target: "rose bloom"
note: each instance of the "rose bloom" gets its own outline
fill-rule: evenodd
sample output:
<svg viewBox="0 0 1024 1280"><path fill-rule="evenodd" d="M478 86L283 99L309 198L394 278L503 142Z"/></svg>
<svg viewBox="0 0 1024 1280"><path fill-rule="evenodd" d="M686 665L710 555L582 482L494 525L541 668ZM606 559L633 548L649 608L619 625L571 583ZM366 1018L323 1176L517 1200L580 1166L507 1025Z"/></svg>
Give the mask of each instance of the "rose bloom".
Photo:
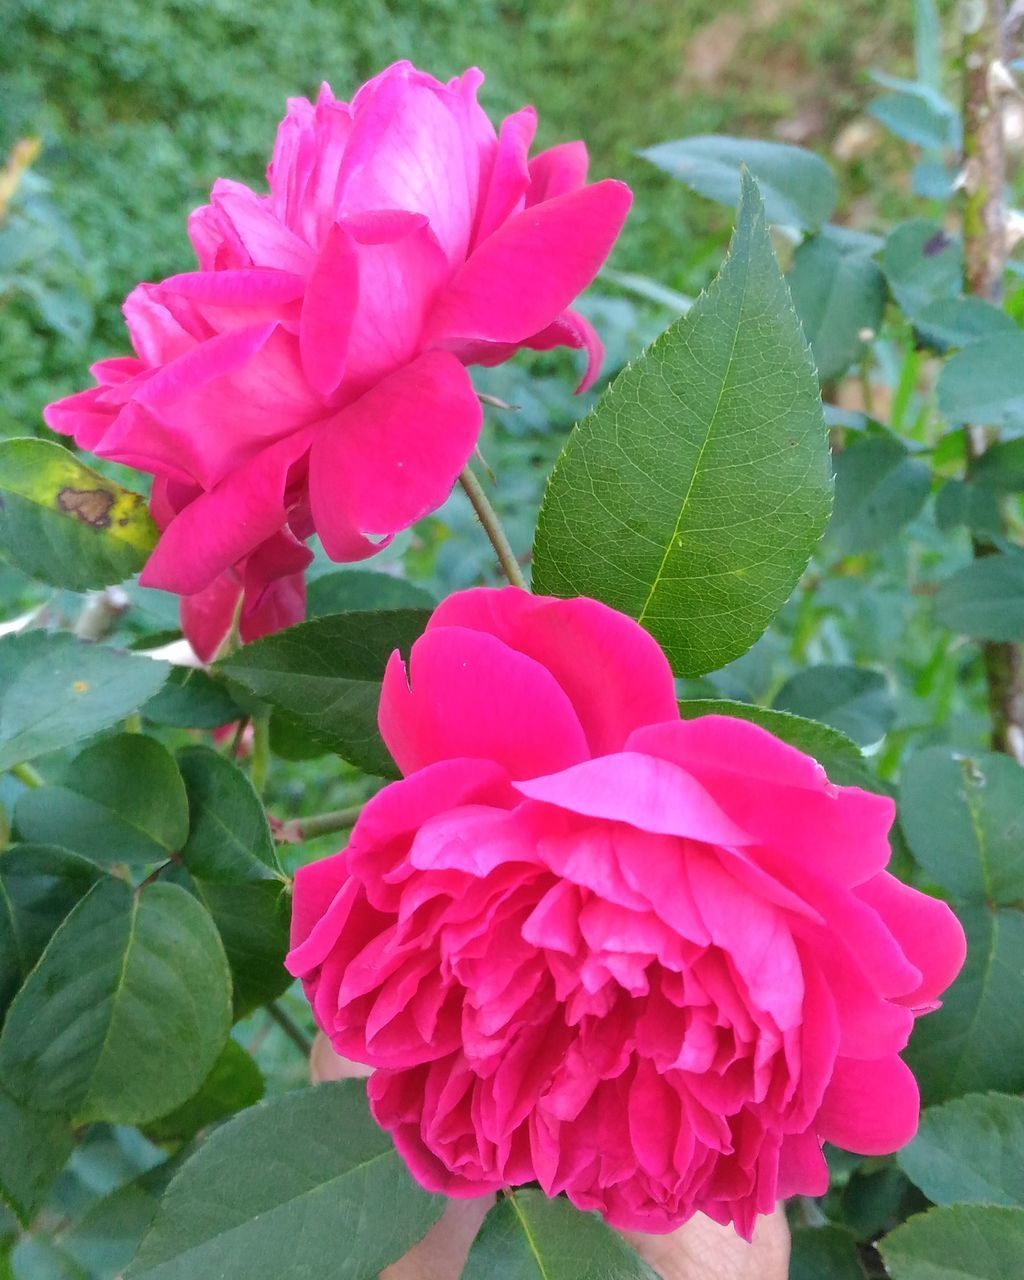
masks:
<svg viewBox="0 0 1024 1280"><path fill-rule="evenodd" d="M363 86L349 104L336 100L325 84L315 104L294 98L279 128L264 196L237 182L220 180L188 226L201 269L135 288L123 307L136 356L100 361L92 370L98 386L49 405L44 420L87 450L153 475L153 513L163 533L140 581L187 597L184 624L204 655L217 646L244 589L241 636L249 640L304 616L305 539L315 530L332 560L350 561L373 555L399 531L441 505L476 444L482 412L465 366L503 362L521 348L583 347L588 360L581 390L598 375L603 352L593 328L568 307L597 274L625 219L632 196L619 181L586 184L587 154L582 142L569 142L528 158L537 122L532 106L509 115L496 130L476 100L484 76L473 68L446 85L400 61Z"/></svg>
<svg viewBox="0 0 1024 1280"><path fill-rule="evenodd" d="M315 1016L337 1053L378 1068L368 1082L373 1112L424 1187L462 1198L532 1181L623 1228L666 1233L698 1210L750 1237L756 1220L787 1194L821 1195L828 1186L823 1140L862 1154L890 1153L912 1137L920 1111L916 1081L900 1057L917 1015L930 1011L964 959L964 934L949 908L887 874L892 800L854 787L835 786L817 762L752 723L719 716L680 720L669 665L654 640L632 620L592 600L550 600L511 589L466 591L443 602L412 650L407 674L397 653L386 671L379 716L381 731L405 778L384 788L365 808L344 851L297 872L289 970L302 979Z"/></svg>

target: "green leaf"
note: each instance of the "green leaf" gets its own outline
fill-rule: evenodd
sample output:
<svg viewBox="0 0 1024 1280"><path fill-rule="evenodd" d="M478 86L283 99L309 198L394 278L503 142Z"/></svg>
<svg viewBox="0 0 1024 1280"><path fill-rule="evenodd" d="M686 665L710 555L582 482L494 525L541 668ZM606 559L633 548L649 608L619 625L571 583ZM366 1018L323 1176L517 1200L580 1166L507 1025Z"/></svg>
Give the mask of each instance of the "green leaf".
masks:
<svg viewBox="0 0 1024 1280"><path fill-rule="evenodd" d="M1008 905L1024 899L1024 770L1007 755L987 752L960 754L938 745L915 753L904 768L899 801L902 827L915 859L937 884L959 901Z"/></svg>
<svg viewBox="0 0 1024 1280"><path fill-rule="evenodd" d="M165 663L77 640L69 634L32 631L0 638L0 771L68 746L114 724L136 710L158 691L170 671Z"/></svg>
<svg viewBox="0 0 1024 1280"><path fill-rule="evenodd" d="M1024 436L1018 438L995 443L988 448L983 455L972 462L971 479L978 484L983 484L1001 493L1024 490Z"/></svg>
<svg viewBox="0 0 1024 1280"><path fill-rule="evenodd" d="M0 854L0 1020L20 986L38 960L55 930L101 876L100 868L64 849L22 845L13 847Z"/></svg>
<svg viewBox="0 0 1024 1280"><path fill-rule="evenodd" d="M960 1202L1024 1206L1024 1099L1003 1094L973 1094L924 1111L916 1138L897 1155L903 1170L928 1198L939 1205Z"/></svg>
<svg viewBox="0 0 1024 1280"><path fill-rule="evenodd" d="M178 759L189 800L190 831L181 853L182 867L174 877L203 903L217 925L231 971L236 1019L283 993L292 980L282 965L288 948L289 898L265 811L249 779L233 763L207 747L192 747L179 752Z"/></svg>
<svg viewBox="0 0 1024 1280"><path fill-rule="evenodd" d="M956 113L936 92L910 82L904 82L905 87L883 95L868 105L868 112L896 136L915 145L929 149L938 150L955 147L959 131Z"/></svg>
<svg viewBox="0 0 1024 1280"><path fill-rule="evenodd" d="M11 1206L23 1225L27 1226L40 1208L72 1151L74 1137L70 1120L64 1116L42 1113L24 1106L0 1086L0 1198Z"/></svg>
<svg viewBox="0 0 1024 1280"><path fill-rule="evenodd" d="M94 1280L73 1259L50 1240L41 1235L25 1236L20 1239L11 1253L11 1274L14 1280Z"/></svg>
<svg viewBox="0 0 1024 1280"><path fill-rule="evenodd" d="M546 489L534 547L534 589L555 596L593 595L639 620L663 646L678 675L699 675L727 663L750 647L790 594L827 522L831 488L829 452L815 373L769 242L756 188L748 176L729 258L711 289L634 364L621 373L595 409L573 431Z"/></svg>
<svg viewBox="0 0 1024 1280"><path fill-rule="evenodd" d="M171 1113L146 1125L146 1135L154 1142L180 1141L190 1139L201 1130L255 1104L264 1096L264 1082L259 1067L237 1041L229 1038L206 1080L195 1095Z"/></svg>
<svg viewBox="0 0 1024 1280"><path fill-rule="evenodd" d="M964 525L972 531L998 535L1002 532L1003 522L996 491L991 485L980 483L969 483L956 479L951 479L944 484L936 497L935 508L936 525L944 532L949 532Z"/></svg>
<svg viewBox="0 0 1024 1280"><path fill-rule="evenodd" d="M929 304L913 317L915 330L938 350L943 351L953 347L962 347L992 334L1016 331L1016 324L1006 312L981 299L973 297L940 298Z"/></svg>
<svg viewBox="0 0 1024 1280"><path fill-rule="evenodd" d="M219 1054L230 1027L230 980L220 940L207 913L176 885L157 883L137 895L122 881L109 876L98 883L61 924L11 1006L0 1040L0 1077L16 1098L39 1110L71 1113L79 1124L95 1120L138 1124L173 1110L198 1090Z"/></svg>
<svg viewBox="0 0 1024 1280"><path fill-rule="evenodd" d="M92 1205L83 1216L60 1236L60 1244L71 1257L88 1271L91 1280L120 1280L156 1214L160 1199L170 1180L181 1164L180 1158L175 1157L158 1165L116 1189Z"/></svg>
<svg viewBox="0 0 1024 1280"><path fill-rule="evenodd" d="M973 560L940 584L936 597L936 617L940 624L959 634L982 640L1011 642L1024 639L1024 555L1016 552L990 555Z"/></svg>
<svg viewBox="0 0 1024 1280"><path fill-rule="evenodd" d="M603 1223L597 1215L578 1211L564 1198L549 1199L538 1189L507 1190L488 1214L471 1248L460 1280L560 1280L588 1280L606 1277L618 1280L654 1280L654 1273L623 1238Z"/></svg>
<svg viewBox="0 0 1024 1280"><path fill-rule="evenodd" d="M407 1172L389 1137L370 1117L363 1082L347 1079L275 1098L247 1110L213 1132L173 1179L128 1275L133 1280L188 1280L215 1276L220 1280L285 1280L289 1277L331 1276L331 1280L370 1280L384 1267L405 1253L441 1214L445 1201L422 1191Z"/></svg>
<svg viewBox="0 0 1024 1280"><path fill-rule="evenodd" d="M916 1022L906 1058L918 1079L926 1105L939 1102L978 1090L1024 1091L1024 1022L1018 1014L1024 1003L1024 912L1005 908L994 911L977 905L956 908L967 935L967 960L954 985L944 994L942 1008Z"/></svg>
<svg viewBox="0 0 1024 1280"><path fill-rule="evenodd" d="M405 579L383 573L361 570L343 570L318 576L309 583L307 591L307 617L311 619L354 611L376 611L398 609L433 609L436 602L429 592L422 587Z"/></svg>
<svg viewBox="0 0 1024 1280"><path fill-rule="evenodd" d="M707 715L728 715L755 723L790 745L811 756L824 766L832 781L842 781L837 775L854 770L859 778L866 769L860 747L842 732L825 724L784 711L723 699L687 699L679 703L680 715L685 720Z"/></svg>
<svg viewBox="0 0 1024 1280"><path fill-rule="evenodd" d="M177 758L187 796L188 816L187 838L181 846L181 861L194 877L208 882L237 883L284 879L263 805L247 776L228 759L210 748L197 746L181 750Z"/></svg>
<svg viewBox="0 0 1024 1280"><path fill-rule="evenodd" d="M842 375L863 353L865 342L861 332L876 333L880 326L886 295L885 280L878 266L864 252L848 252L826 230L804 241L796 251L788 280L795 308L810 346L822 381L829 381Z"/></svg>
<svg viewBox="0 0 1024 1280"><path fill-rule="evenodd" d="M913 318L937 300L959 297L962 286L963 269L961 242L949 235L939 223L923 218L916 218L899 224L886 239L882 257L882 267L894 296L903 310Z"/></svg>
<svg viewBox="0 0 1024 1280"><path fill-rule="evenodd" d="M240 719L243 714L226 689L203 670L184 667L175 667L163 689L141 709L145 719L155 724L181 728L212 729Z"/></svg>
<svg viewBox="0 0 1024 1280"><path fill-rule="evenodd" d="M98 742L82 751L67 769L63 785L42 787L22 793L17 803L14 822L21 838L40 843L62 844L106 866L114 863L145 864L167 858L182 847L188 834L188 807L183 782L172 757L158 741L142 734L121 734Z"/></svg>
<svg viewBox="0 0 1024 1280"><path fill-rule="evenodd" d="M871 745L883 737L892 722L894 710L887 682L883 674L873 670L850 666L821 664L806 669L789 678L778 692L773 703L774 707L806 718L821 721L843 733L861 746Z"/></svg>
<svg viewBox="0 0 1024 1280"><path fill-rule="evenodd" d="M792 1234L789 1280L867 1280L859 1260L856 1237L849 1230L833 1225L796 1228Z"/></svg>
<svg viewBox="0 0 1024 1280"><path fill-rule="evenodd" d="M1024 333L1016 330L981 338L954 354L941 369L936 387L939 410L952 426L975 424L1017 429L1024 425Z"/></svg>
<svg viewBox="0 0 1024 1280"><path fill-rule="evenodd" d="M892 1280L1007 1280L1019 1274L1024 1253L1024 1209L985 1205L954 1205L935 1208L906 1222L883 1239L878 1246Z"/></svg>
<svg viewBox="0 0 1024 1280"><path fill-rule="evenodd" d="M835 506L827 537L828 544L841 555L877 550L889 541L920 512L930 492L931 478L928 466L912 456L898 439L890 436L870 436L854 440L836 457Z"/></svg>
<svg viewBox="0 0 1024 1280"><path fill-rule="evenodd" d="M705 135L659 144L640 152L641 156L703 196L734 208L741 196L741 173L745 165L762 191L766 217L769 222L813 231L828 219L835 207L837 196L835 180L827 164L812 152L786 144L716 135Z"/></svg>
<svg viewBox="0 0 1024 1280"><path fill-rule="evenodd" d="M52 585L79 592L118 583L141 569L159 537L142 496L125 489L86 466L61 445L35 438L20 438L0 442L0 552L19 569Z"/></svg>
<svg viewBox="0 0 1024 1280"><path fill-rule="evenodd" d="M266 637L240 649L218 665L221 671L253 694L288 713L310 736L368 773L395 777L395 768L375 727L381 682L388 659L395 648L406 652L425 627L429 615L426 610L399 609L380 612L355 611L310 621Z"/></svg>

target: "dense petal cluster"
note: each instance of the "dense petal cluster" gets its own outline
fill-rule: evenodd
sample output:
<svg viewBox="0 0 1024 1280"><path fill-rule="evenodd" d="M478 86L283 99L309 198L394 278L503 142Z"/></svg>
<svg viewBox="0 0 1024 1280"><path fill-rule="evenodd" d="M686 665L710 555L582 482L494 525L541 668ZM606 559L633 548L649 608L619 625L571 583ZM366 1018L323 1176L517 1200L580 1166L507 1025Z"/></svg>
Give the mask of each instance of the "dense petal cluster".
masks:
<svg viewBox="0 0 1024 1280"><path fill-rule="evenodd" d="M374 1113L425 1187L465 1197L535 1180L623 1228L667 1232L698 1210L750 1237L756 1217L787 1194L822 1194L828 1183L822 1140L868 1155L893 1151L913 1136L920 1107L916 1082L901 1058L915 1017L931 1009L964 961L964 934L949 909L886 873L893 806L887 797L831 784L818 763L753 724L719 716L680 721L670 669L657 644L633 621L591 600L555 601L509 589L468 591L444 601L410 655L408 674L397 654L387 671L380 711L381 731L405 776L368 803L344 852L301 869L296 879L290 971L302 978L317 1020L338 1053L377 1068L368 1084Z"/></svg>
<svg viewBox="0 0 1024 1280"><path fill-rule="evenodd" d="M587 150L577 141L529 157L537 120L530 106L505 118L497 132L476 100L483 76L473 68L446 85L401 61L371 80L346 104L324 86L316 102L292 99L278 133L264 196L237 182L220 180L189 222L200 270L137 286L123 307L136 355L94 365L95 387L48 406L45 421L87 450L154 475L153 510L163 534L142 581L190 598L184 621L204 654L214 647L244 590L241 635L246 640L302 616L307 537L315 530L332 560L351 561L373 555L399 531L442 504L476 443L482 413L464 365L500 363L521 348L579 347L588 355L583 387L597 376L603 351L594 330L569 305L594 277L626 217L631 193L618 181L586 185Z"/></svg>

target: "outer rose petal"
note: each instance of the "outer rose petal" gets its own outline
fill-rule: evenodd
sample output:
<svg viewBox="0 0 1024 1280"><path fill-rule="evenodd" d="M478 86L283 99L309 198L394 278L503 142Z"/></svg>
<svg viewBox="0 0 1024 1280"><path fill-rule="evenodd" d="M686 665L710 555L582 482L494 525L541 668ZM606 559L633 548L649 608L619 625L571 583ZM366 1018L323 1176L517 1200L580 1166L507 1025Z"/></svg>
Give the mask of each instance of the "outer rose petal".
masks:
<svg viewBox="0 0 1024 1280"><path fill-rule="evenodd" d="M290 469L310 447L311 431L297 433L258 454L252 461L227 477L219 486L195 499L167 527L141 574L139 583L186 595L197 593L282 528L286 521L285 494Z"/></svg>
<svg viewBox="0 0 1024 1280"><path fill-rule="evenodd" d="M585 317L571 309L566 311L545 329L526 341L524 345L535 350L547 350L560 345L585 350L587 361L583 376L576 388L576 394L581 394L590 388L599 376L604 357L604 346L597 332Z"/></svg>
<svg viewBox="0 0 1024 1280"><path fill-rule="evenodd" d="M389 377L318 429L310 460L310 490L313 518L330 555L337 541L331 534L339 517L363 534L389 534L404 528L442 504L475 445L482 419L481 407L464 368L450 354L431 351Z"/></svg>
<svg viewBox="0 0 1024 1280"><path fill-rule="evenodd" d="M451 595L435 609L427 630L451 626L465 627L496 636L508 646L536 660L550 671L572 702L594 756L622 749L631 731L645 724L678 717L673 674L663 653L654 638L630 618L592 599L555 600L508 587L500 589L477 588Z"/></svg>
<svg viewBox="0 0 1024 1280"><path fill-rule="evenodd" d="M407 774L446 758L470 757L490 760L502 765L512 777L531 777L561 769L587 758L589 752L583 731L567 696L544 667L487 634L449 626L424 633L411 648L408 683L399 654L393 655L384 677L379 714L380 731L399 768Z"/></svg>
<svg viewBox="0 0 1024 1280"><path fill-rule="evenodd" d="M626 217L633 196L624 184L608 180L527 209L512 218L474 252L443 294L429 323L428 338L438 344L457 346L460 339L521 342L552 323L592 280L610 251Z"/></svg>
<svg viewBox="0 0 1024 1280"><path fill-rule="evenodd" d="M946 904L902 883L890 874L883 872L858 887L857 896L875 909L891 931L910 962L923 973L921 986L899 998L899 1003L927 1009L936 1007L936 997L950 985L961 969L966 955L966 941L962 925Z"/></svg>
<svg viewBox="0 0 1024 1280"><path fill-rule="evenodd" d="M180 607L181 630L197 655L205 664L213 661L219 647L229 631L237 602L243 586L233 573L227 572L220 575L202 591L182 597Z"/></svg>
<svg viewBox="0 0 1024 1280"><path fill-rule="evenodd" d="M910 1068L899 1058L895 1056L871 1061L838 1058L814 1126L821 1138L854 1153L864 1155L882 1155L898 1150L912 1139L917 1130L920 1107L918 1086Z"/></svg>
<svg viewBox="0 0 1024 1280"><path fill-rule="evenodd" d="M527 196L527 205L529 206L576 191L585 184L588 168L588 156L585 144L581 141L571 141L557 145L537 154L529 163L530 186Z"/></svg>
<svg viewBox="0 0 1024 1280"><path fill-rule="evenodd" d="M337 223L329 230L316 263L307 280L302 307L299 337L303 369L312 386L323 396L331 396L341 381L349 345L349 339L359 297L359 275L356 249L348 232Z"/></svg>
<svg viewBox="0 0 1024 1280"><path fill-rule="evenodd" d="M537 120L535 110L528 106L502 120L499 134L498 147L485 195L481 200L474 240L477 245L495 231L522 203L524 195L530 184L530 172L527 159L536 129Z"/></svg>

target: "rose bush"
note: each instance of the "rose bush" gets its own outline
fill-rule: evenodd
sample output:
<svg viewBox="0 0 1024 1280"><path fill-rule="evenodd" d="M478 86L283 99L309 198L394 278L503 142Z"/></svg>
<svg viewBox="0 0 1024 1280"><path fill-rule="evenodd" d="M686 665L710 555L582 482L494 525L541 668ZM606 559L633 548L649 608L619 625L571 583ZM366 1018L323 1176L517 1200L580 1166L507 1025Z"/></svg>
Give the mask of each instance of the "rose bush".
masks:
<svg viewBox="0 0 1024 1280"><path fill-rule="evenodd" d="M302 979L318 1023L338 1053L377 1068L369 1083L372 1109L423 1186L462 1198L532 1181L625 1229L668 1232L699 1210L750 1238L756 1219L789 1194L821 1195L828 1186L823 1140L865 1155L892 1152L913 1137L920 1108L916 1081L900 1057L916 1016L931 1010L964 961L964 934L949 908L886 873L894 806L886 796L831 784L820 764L751 723L718 716L680 720L671 671L658 645L636 622L590 599L557 601L510 589L466 591L443 602L411 652L407 673L397 653L387 669L380 706L380 729L405 778L381 791L365 808L344 851L297 872L289 969Z"/></svg>
<svg viewBox="0 0 1024 1280"><path fill-rule="evenodd" d="M152 511L163 532L141 581L184 596L183 625L202 657L212 656L244 594L239 633L246 641L303 618L307 539L315 530L332 560L350 561L372 556L397 533L442 504L476 443L482 414L465 365L500 363L521 348L582 347L588 359L581 390L598 375L603 349L593 328L569 306L594 277L622 226L632 197L620 181L586 184L587 154L582 142L570 142L528 158L537 122L532 106L514 112L496 130L476 100L483 76L473 68L446 85L400 61L363 86L348 105L323 86L316 103L293 98L278 131L265 196L227 179L214 184L210 204L193 213L189 227L200 270L137 286L123 306L135 356L101 361L92 368L98 386L49 405L45 421L86 449L154 476Z"/></svg>

